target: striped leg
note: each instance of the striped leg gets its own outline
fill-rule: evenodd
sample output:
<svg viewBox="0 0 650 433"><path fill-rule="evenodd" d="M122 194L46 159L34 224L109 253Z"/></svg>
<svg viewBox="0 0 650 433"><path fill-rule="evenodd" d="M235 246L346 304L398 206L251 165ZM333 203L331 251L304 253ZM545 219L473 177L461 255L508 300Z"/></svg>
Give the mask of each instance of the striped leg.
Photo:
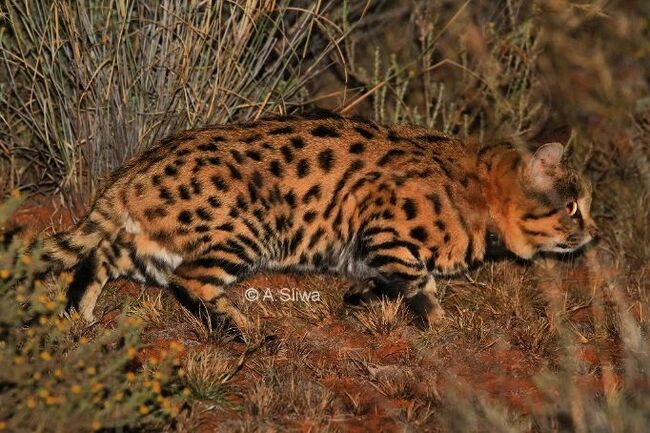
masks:
<svg viewBox="0 0 650 433"><path fill-rule="evenodd" d="M127 275L135 275L137 271L131 258L130 249L130 237L122 230L114 241L104 240L76 267L73 281L68 290L68 308L76 308L83 318L90 322L94 321L93 310L104 286L109 280Z"/></svg>
<svg viewBox="0 0 650 433"><path fill-rule="evenodd" d="M98 297L103 287L108 280L108 272L106 263L98 252L96 249L80 262L75 270L73 280L68 290L68 302L67 309L76 309L86 321L91 323L95 321L93 311Z"/></svg>
<svg viewBox="0 0 650 433"><path fill-rule="evenodd" d="M412 243L395 237L392 229L370 230L371 236L365 238L364 250L368 253L365 259L366 265L375 270L378 276L374 278L374 286L371 290L375 293L393 295L400 293L405 297L407 305L420 321L432 324L440 320L443 316L443 311L437 299L437 291L435 281L419 254L420 248Z"/></svg>
<svg viewBox="0 0 650 433"><path fill-rule="evenodd" d="M231 267L227 269L223 267L223 262L215 258L202 258L193 262L181 265L170 279L170 286L184 304L196 312L200 312L200 307L205 307L210 317L219 320L228 322L242 332L252 328L251 323L231 301L227 296L224 288L228 285L235 283L248 274L245 267L239 268L240 274L236 275Z"/></svg>

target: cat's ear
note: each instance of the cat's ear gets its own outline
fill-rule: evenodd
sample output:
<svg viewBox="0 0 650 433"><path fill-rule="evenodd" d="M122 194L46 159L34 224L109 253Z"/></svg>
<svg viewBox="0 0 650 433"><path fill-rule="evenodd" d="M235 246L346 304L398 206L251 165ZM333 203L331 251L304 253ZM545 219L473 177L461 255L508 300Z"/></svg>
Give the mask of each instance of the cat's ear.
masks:
<svg viewBox="0 0 650 433"><path fill-rule="evenodd" d="M531 158L527 170L527 180L531 182L535 187L542 189L547 189L553 186L554 176L561 163L564 151L564 147L561 143L555 142L544 144L537 149Z"/></svg>

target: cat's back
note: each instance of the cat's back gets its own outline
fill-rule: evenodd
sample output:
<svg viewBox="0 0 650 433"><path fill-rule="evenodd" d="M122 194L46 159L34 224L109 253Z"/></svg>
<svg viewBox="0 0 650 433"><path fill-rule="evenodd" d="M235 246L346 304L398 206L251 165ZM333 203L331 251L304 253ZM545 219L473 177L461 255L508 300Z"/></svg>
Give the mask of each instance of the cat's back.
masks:
<svg viewBox="0 0 650 433"><path fill-rule="evenodd" d="M472 214L467 197L476 188L475 161L462 142L442 133L418 127L402 125L385 126L363 119L327 115L304 118L280 118L247 123L209 127L182 132L164 140L129 163L114 176L114 185L109 185L108 190L119 190L118 199L123 201L129 219L159 243L181 254L197 251L222 233L246 233L247 238L272 240L284 237L307 243L318 234L324 237L345 237L344 228L349 232L353 230L348 219L366 207L383 207L382 216L393 216L386 224L403 224L407 234L414 219L435 217L438 222L440 242L454 238L454 231L464 231ZM374 203L367 203L372 195ZM368 194L379 190L381 194Z"/></svg>

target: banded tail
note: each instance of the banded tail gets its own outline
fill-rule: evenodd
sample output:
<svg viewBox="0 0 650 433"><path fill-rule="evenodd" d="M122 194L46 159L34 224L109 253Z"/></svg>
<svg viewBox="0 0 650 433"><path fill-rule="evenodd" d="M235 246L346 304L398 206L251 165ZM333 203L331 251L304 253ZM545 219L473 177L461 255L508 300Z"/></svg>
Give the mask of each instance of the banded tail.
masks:
<svg viewBox="0 0 650 433"><path fill-rule="evenodd" d="M86 217L72 228L47 237L42 240L42 249L41 259L44 265L43 274L51 272L56 274L71 270L92 253L103 240L113 240L117 235L121 222L119 218L120 213L113 210L107 212L106 207L97 203Z"/></svg>

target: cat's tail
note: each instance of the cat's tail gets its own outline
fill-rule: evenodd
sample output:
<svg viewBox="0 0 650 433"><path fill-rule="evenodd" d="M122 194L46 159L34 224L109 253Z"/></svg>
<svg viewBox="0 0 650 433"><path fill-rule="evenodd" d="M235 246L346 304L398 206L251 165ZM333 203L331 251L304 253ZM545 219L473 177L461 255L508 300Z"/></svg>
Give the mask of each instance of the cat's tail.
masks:
<svg viewBox="0 0 650 433"><path fill-rule="evenodd" d="M92 253L102 241L115 239L122 224L119 212L102 205L102 203L96 203L92 210L85 218L70 229L32 241L30 250L39 251L41 265L40 274L51 273L58 274L62 272L71 270Z"/></svg>

